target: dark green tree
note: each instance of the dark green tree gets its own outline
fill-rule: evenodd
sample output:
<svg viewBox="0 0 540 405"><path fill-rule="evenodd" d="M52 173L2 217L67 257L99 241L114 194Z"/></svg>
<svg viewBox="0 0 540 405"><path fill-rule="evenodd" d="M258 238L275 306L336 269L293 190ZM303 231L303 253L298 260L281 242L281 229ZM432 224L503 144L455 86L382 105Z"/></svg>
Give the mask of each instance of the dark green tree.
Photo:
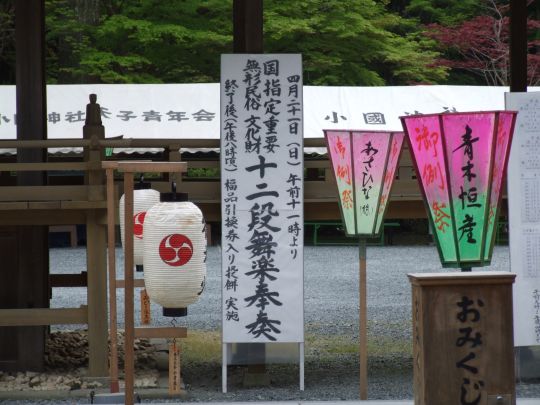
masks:
<svg viewBox="0 0 540 405"><path fill-rule="evenodd" d="M313 0L292 2L272 1L265 2L265 49L269 52L298 52L303 54L306 83L320 85L400 85L414 83L435 83L445 78L445 67L432 67L431 63L438 53L432 51L433 42L423 39L413 31L407 21L385 9L384 4L365 0L346 2L338 0Z"/></svg>
<svg viewBox="0 0 540 405"><path fill-rule="evenodd" d="M423 24L437 23L448 26L458 24L475 16L482 12L482 1L476 0L411 0L409 4L404 9L404 16L411 18L416 17Z"/></svg>
<svg viewBox="0 0 540 405"><path fill-rule="evenodd" d="M49 83L190 83L219 81L220 54L232 52L232 0L137 0L46 0L46 21L47 71ZM362 0L347 2L340 0L301 0L290 2L266 0L264 14L265 52L303 53L305 84L328 85L401 85L413 83L437 83L445 79L446 66L433 67L432 62L439 54L433 51L434 41L418 34L418 26L386 8L387 3ZM0 28L11 22L8 9L7 18L0 16ZM9 65L9 54L1 54L0 62Z"/></svg>

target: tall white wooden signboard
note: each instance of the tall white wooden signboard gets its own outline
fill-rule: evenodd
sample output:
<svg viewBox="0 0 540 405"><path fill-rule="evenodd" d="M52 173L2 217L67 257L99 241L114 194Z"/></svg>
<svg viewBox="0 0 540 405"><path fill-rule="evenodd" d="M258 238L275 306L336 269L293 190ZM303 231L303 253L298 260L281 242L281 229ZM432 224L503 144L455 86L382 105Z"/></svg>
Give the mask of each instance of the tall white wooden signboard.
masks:
<svg viewBox="0 0 540 405"><path fill-rule="evenodd" d="M303 276L303 115L301 54L234 54L222 55L220 97L221 111L222 274L223 391L226 391L227 346L232 343L251 343L296 342L300 343L301 385L303 390L303 343L304 339Z"/></svg>
<svg viewBox="0 0 540 405"><path fill-rule="evenodd" d="M514 346L540 345L540 91L530 93L506 93L506 109L519 111L516 123L508 170L509 227L511 271L517 274L514 290Z"/></svg>

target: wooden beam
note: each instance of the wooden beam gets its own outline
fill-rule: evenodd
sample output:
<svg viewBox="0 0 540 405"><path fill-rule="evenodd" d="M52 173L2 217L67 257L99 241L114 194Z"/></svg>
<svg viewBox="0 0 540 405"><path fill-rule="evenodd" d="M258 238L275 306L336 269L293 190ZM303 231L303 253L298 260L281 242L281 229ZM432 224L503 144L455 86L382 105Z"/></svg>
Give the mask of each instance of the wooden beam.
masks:
<svg viewBox="0 0 540 405"><path fill-rule="evenodd" d="M97 214L94 210L87 213L86 229L87 227L87 258L88 280L87 296L88 308L88 325L89 361L88 376L100 377L104 377L108 375L108 337L107 294L106 228L98 223Z"/></svg>
<svg viewBox="0 0 540 405"><path fill-rule="evenodd" d="M26 209L22 210L13 210L5 211L0 209L0 225L62 225L81 224L85 223L85 210L30 210Z"/></svg>
<svg viewBox="0 0 540 405"><path fill-rule="evenodd" d="M48 162L44 163L0 163L0 171L5 171L9 172L14 171L73 171L92 170L96 170L100 169L100 165L92 165L86 162Z"/></svg>
<svg viewBox="0 0 540 405"><path fill-rule="evenodd" d="M105 200L105 186L92 186L70 185L68 186L4 186L1 188L0 201L43 201L54 200L52 201L64 200L85 201L89 189L93 189L93 192L103 196L103 200Z"/></svg>
<svg viewBox="0 0 540 405"><path fill-rule="evenodd" d="M53 148L80 147L89 146L91 141L87 140L78 139L72 138L74 139L50 140L52 139L42 140L29 139L9 140L0 140L0 150L5 148L9 149L13 148L22 149L30 149Z"/></svg>
<svg viewBox="0 0 540 405"><path fill-rule="evenodd" d="M88 272L84 271L78 274L49 274L49 282L51 287L87 287L87 273Z"/></svg>
<svg viewBox="0 0 540 405"><path fill-rule="evenodd" d="M107 207L106 201L61 201L61 209L72 210L104 209L108 208Z"/></svg>
<svg viewBox="0 0 540 405"><path fill-rule="evenodd" d="M138 172L159 172L163 173L170 172L177 172L182 173L187 171L187 163L183 162L141 162L119 161L118 164L118 170L124 173L129 172L133 173Z"/></svg>
<svg viewBox="0 0 540 405"><path fill-rule="evenodd" d="M146 328L144 327L135 328L135 338L187 338L187 328L183 327L150 327Z"/></svg>
<svg viewBox="0 0 540 405"><path fill-rule="evenodd" d="M45 59L45 0L15 0L15 17L16 97L17 139L26 139L43 140L47 138L47 121ZM4 304L14 307L36 307L45 308L49 306L48 270L48 231L47 227L32 225L18 231L18 245L20 250L14 253L20 256L18 267L11 271L12 277L1 280L17 290L17 301L4 300ZM46 328L42 327L32 328L12 328L9 333L17 333L17 346L12 348L19 370L41 370L44 366L45 340ZM20 172L16 178L17 185L46 185L46 172ZM46 162L46 151L35 149L17 150L16 160L21 163ZM3 340L0 345L5 344Z"/></svg>
<svg viewBox="0 0 540 405"><path fill-rule="evenodd" d="M145 286L145 284L144 279L134 279L133 287L138 288L144 288ZM120 288L119 289L125 288L125 280L116 280L116 288Z"/></svg>
<svg viewBox="0 0 540 405"><path fill-rule="evenodd" d="M46 308L5 309L0 309L0 326L37 326L44 325L67 324L86 324L88 320L87 312L87 306L79 308L56 308L52 309Z"/></svg>
<svg viewBox="0 0 540 405"><path fill-rule="evenodd" d="M527 92L527 1L523 0L510 0L510 92Z"/></svg>
<svg viewBox="0 0 540 405"><path fill-rule="evenodd" d="M263 0L233 0L233 53L263 53Z"/></svg>

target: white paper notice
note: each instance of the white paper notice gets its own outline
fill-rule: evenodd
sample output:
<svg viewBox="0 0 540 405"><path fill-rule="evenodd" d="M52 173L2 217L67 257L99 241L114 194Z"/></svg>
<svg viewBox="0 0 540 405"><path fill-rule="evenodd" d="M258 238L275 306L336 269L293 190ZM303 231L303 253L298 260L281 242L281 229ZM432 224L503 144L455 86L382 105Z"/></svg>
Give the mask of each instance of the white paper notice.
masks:
<svg viewBox="0 0 540 405"><path fill-rule="evenodd" d="M519 111L517 118L508 169L508 192L510 247L511 271L517 274L514 290L514 342L516 346L527 346L540 344L540 92L529 92L527 93L509 93L505 95L507 109Z"/></svg>
<svg viewBox="0 0 540 405"><path fill-rule="evenodd" d="M303 300L303 121L302 68L300 55L236 54L222 55L221 76L221 149L222 213L222 306L223 343L304 342Z"/></svg>

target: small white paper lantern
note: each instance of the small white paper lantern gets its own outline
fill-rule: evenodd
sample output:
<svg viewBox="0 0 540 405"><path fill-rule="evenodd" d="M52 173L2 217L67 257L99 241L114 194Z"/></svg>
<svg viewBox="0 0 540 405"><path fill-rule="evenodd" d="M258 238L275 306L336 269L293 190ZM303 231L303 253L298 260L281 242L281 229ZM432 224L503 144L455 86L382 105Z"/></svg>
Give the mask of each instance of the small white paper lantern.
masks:
<svg viewBox="0 0 540 405"><path fill-rule="evenodd" d="M206 275L206 251L207 245L204 218L199 208L191 202L168 202L164 201L155 205L147 212L145 220L144 253L144 276L147 293L152 301L164 307L164 316L180 316L188 313L184 309L189 305L197 301L204 288Z"/></svg>
<svg viewBox="0 0 540 405"><path fill-rule="evenodd" d="M160 194L158 191L151 189L139 189L133 191L133 203L134 207L133 211L134 215L133 238L133 256L134 264L138 266L143 265L143 254L144 250L143 241L143 228L147 211L154 205L160 202ZM124 213L125 208L124 195L122 195L119 204L119 209L121 236L121 242L124 247L124 242L125 218Z"/></svg>

